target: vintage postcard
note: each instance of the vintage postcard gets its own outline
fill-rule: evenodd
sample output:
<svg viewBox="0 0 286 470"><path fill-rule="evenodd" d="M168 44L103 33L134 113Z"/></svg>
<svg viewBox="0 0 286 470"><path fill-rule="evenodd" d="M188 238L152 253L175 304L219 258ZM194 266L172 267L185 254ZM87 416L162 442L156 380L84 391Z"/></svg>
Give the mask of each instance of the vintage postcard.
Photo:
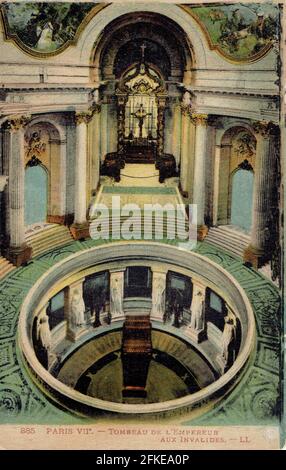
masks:
<svg viewBox="0 0 286 470"><path fill-rule="evenodd" d="M285 5L283 0L199 1L181 4L174 1L38 1L0 1L0 449L185 450L208 450L280 449L284 446L283 323L283 200L285 145Z"/></svg>

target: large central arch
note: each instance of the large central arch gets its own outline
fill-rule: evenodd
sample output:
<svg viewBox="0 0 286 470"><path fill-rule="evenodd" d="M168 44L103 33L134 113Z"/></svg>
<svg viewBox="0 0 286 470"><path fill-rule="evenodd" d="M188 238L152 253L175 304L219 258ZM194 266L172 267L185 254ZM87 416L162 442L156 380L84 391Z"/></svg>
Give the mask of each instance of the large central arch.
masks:
<svg viewBox="0 0 286 470"><path fill-rule="evenodd" d="M169 69L167 74L167 66L165 69L165 79L173 78L182 80L184 73L190 72L194 59L194 54L190 43L185 33L180 26L170 19L160 14L145 12L141 12L139 19L137 14L131 13L123 15L107 25L96 42L92 58L92 62L94 74L93 79L96 80L112 78L120 75L120 68L118 71L118 53L129 46L129 64L133 56L134 62L139 60L138 54L141 53L135 49L136 41L144 41L152 44L156 44L159 50L160 56L156 57L156 51L146 51L146 59L155 65L158 60L162 65L162 51L164 54L165 62L169 64ZM131 41L134 45L133 50L130 46Z"/></svg>

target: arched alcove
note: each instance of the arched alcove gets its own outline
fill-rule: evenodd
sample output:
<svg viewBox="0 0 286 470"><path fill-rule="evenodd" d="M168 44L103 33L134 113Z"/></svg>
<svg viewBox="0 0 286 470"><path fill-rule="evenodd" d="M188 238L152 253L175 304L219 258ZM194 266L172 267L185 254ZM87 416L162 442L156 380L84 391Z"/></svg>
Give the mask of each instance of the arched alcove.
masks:
<svg viewBox="0 0 286 470"><path fill-rule="evenodd" d="M145 119L145 125L148 121L148 129L142 137L147 138L149 134L153 145L150 152L147 144L136 146L135 154L150 155L146 160L154 162L156 154L160 156L164 153L173 154L173 146L170 137L178 124L178 106L183 91L179 84L189 82L194 59L192 50L187 36L181 27L172 20L160 14L143 11L140 15L132 13L122 15L108 24L104 29L95 45L91 61L92 67L91 81L101 82L100 92L101 104L101 159L104 160L107 154L115 152L124 152L124 146L122 142L126 136L126 108L125 98L128 93L121 85L130 70L135 69L134 76L141 74L140 64L144 64L149 81L152 75L160 78L160 89L156 88L153 94L156 102L151 108L144 106L145 116L153 116ZM130 111L135 115L139 109L139 105ZM127 127L130 132L130 124ZM179 155L175 155L179 161Z"/></svg>
<svg viewBox="0 0 286 470"><path fill-rule="evenodd" d="M249 233L252 217L253 172L255 171L256 149L256 140L252 131L249 127L240 124L229 128L225 132L222 137L221 142L219 169L218 211L217 221L219 225L223 225L232 224L240 228Z"/></svg>
<svg viewBox="0 0 286 470"><path fill-rule="evenodd" d="M47 222L62 223L64 218L65 210L65 196L64 189L65 175L63 170L65 165L64 156L62 149L64 145L59 131L54 124L43 119L31 123L27 128L25 134L25 162L26 166L25 189L25 226L40 222Z"/></svg>
<svg viewBox="0 0 286 470"><path fill-rule="evenodd" d="M242 169L238 169L232 174L231 181L231 189L231 224L242 229L247 232L250 232L252 221L252 205L254 176L251 170Z"/></svg>
<svg viewBox="0 0 286 470"><path fill-rule="evenodd" d="M48 174L46 168L41 165L36 165L38 166L27 167L25 171L25 226L29 226L41 222L46 222L48 210Z"/></svg>
<svg viewBox="0 0 286 470"><path fill-rule="evenodd" d="M120 76L124 70L124 60L122 55L125 55L128 60L129 65L138 62L141 57L140 46L144 40L149 45L145 53L146 61L151 64L159 66L164 73L166 80L170 76L182 80L184 71L190 71L193 61L191 48L186 35L179 25L170 19L162 15L146 12L141 12L139 20L137 15L131 13L124 15L109 23L103 31L99 40L95 46L92 62L96 74L93 79L109 79Z"/></svg>

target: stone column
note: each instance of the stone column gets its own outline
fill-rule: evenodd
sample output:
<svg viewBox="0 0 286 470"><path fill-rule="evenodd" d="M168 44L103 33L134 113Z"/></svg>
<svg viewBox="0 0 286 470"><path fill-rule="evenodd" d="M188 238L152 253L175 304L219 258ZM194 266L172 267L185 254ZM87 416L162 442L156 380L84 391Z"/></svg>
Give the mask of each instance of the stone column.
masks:
<svg viewBox="0 0 286 470"><path fill-rule="evenodd" d="M156 268L152 270L152 301L151 318L154 320L163 322L165 312L166 300L166 280L167 272L163 269Z"/></svg>
<svg viewBox="0 0 286 470"><path fill-rule="evenodd" d="M65 317L67 321L67 339L68 339L74 342L77 341L80 336L86 332L86 328L85 305L83 298L83 286L84 278L75 282L69 286L65 290Z"/></svg>
<svg viewBox="0 0 286 470"><path fill-rule="evenodd" d="M71 228L71 232L75 240L87 238L89 237L89 225L87 221L87 197L86 193L87 173L87 125L92 117L92 113L87 112L76 113L76 150L75 173L75 202L74 206L75 210L74 222Z"/></svg>
<svg viewBox="0 0 286 470"><path fill-rule="evenodd" d="M172 109L173 113L172 134L172 150L171 152L174 156L178 165L180 158L180 153L181 131L181 108L179 102L173 105Z"/></svg>
<svg viewBox="0 0 286 470"><path fill-rule="evenodd" d="M181 153L180 176L180 185L181 191L183 196L187 198L189 196L188 191L189 183L188 179L189 175L189 167L191 163L190 160L190 155L189 138L191 121L190 118L189 108L182 105L182 114L181 137Z"/></svg>
<svg viewBox="0 0 286 470"><path fill-rule="evenodd" d="M17 116L12 118L8 122L8 126L10 130L10 150L9 171L8 202L9 212L9 226L10 230L9 245L7 252L7 256L14 265L19 266L26 263L32 257L32 249L25 244L25 231L24 208L25 194L24 190L25 178L24 145L24 128L28 121L27 116Z"/></svg>
<svg viewBox="0 0 286 470"><path fill-rule="evenodd" d="M92 152L91 150L92 158L92 166L91 185L92 191L95 193L98 187L100 178L100 165L101 161L100 146L100 114L101 108L99 104L96 108L94 119L92 123L93 130L92 147Z"/></svg>
<svg viewBox="0 0 286 470"><path fill-rule="evenodd" d="M272 197L271 193L272 189L272 156L270 151L271 139L270 133L276 128L272 123L264 122L255 122L254 127L257 141L253 199L252 212L252 224L250 245L246 249L244 253L244 261L249 263L256 268L261 267L267 259L267 247L269 240L269 213Z"/></svg>
<svg viewBox="0 0 286 470"><path fill-rule="evenodd" d="M205 224L205 196L206 186L205 175L206 155L207 133L207 120L208 116L204 114L197 114L192 114L192 118L196 126L195 143L195 159L194 176L193 199L193 204L197 204L197 213L198 235L198 240L203 240L207 234L208 230Z"/></svg>
<svg viewBox="0 0 286 470"><path fill-rule="evenodd" d="M111 322L121 320L125 318L124 311L123 303L124 293L124 276L125 268L118 269L110 269L110 310Z"/></svg>
<svg viewBox="0 0 286 470"><path fill-rule="evenodd" d="M67 148L67 140L60 140L56 138L51 138L49 142L51 149L51 154L57 157L51 159L51 172L50 193L51 191L47 220L49 223L64 224L66 221L66 202L67 196L66 192L67 188L66 162Z"/></svg>
<svg viewBox="0 0 286 470"><path fill-rule="evenodd" d="M206 339L206 333L205 310L205 295L206 287L197 280L192 280L193 284L192 302L190 307L191 319L190 323L187 327L185 332L196 344Z"/></svg>

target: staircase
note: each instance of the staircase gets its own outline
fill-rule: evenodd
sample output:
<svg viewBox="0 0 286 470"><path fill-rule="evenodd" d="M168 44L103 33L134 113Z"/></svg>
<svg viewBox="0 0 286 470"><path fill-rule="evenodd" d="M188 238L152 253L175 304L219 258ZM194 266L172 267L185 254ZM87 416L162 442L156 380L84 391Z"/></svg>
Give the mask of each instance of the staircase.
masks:
<svg viewBox="0 0 286 470"><path fill-rule="evenodd" d="M33 251L33 257L38 256L55 248L63 246L73 242L73 239L68 228L62 225L51 224L47 226L42 230L37 231L26 236L26 241L27 245L31 247Z"/></svg>
<svg viewBox="0 0 286 470"><path fill-rule="evenodd" d="M15 269L15 266L14 266L7 260L3 257L0 256L0 279L4 278L5 276L13 270Z"/></svg>
<svg viewBox="0 0 286 470"><path fill-rule="evenodd" d="M213 245L218 247L238 257L243 258L244 251L250 242L250 237L236 228L229 226L220 226L218 227L211 227L205 239L206 242Z"/></svg>

